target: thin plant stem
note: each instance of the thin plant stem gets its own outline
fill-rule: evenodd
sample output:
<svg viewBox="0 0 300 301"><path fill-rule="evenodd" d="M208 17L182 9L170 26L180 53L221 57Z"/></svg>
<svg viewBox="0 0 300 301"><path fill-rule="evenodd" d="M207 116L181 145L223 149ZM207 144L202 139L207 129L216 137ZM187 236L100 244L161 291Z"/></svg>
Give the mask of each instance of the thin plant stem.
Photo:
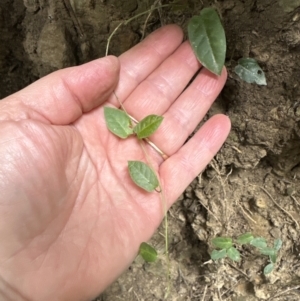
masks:
<svg viewBox="0 0 300 301"><path fill-rule="evenodd" d="M106 47L106 51L105 56L109 55L108 54L110 42L112 38L120 27L124 24L125 25L126 25L133 20L143 15L148 13L151 14L154 10L159 9L165 7L171 6L173 4L163 4L165 5L160 5L158 6L154 5L148 10L140 13L125 21L121 22L118 25L113 31L108 38ZM165 161L168 157L164 152L159 149L156 145L147 138L145 138L146 142L161 155ZM128 114L128 113L117 95L115 91L113 91L113 93L117 100L122 110L128 115L131 120L137 124L139 122L138 121Z"/></svg>
<svg viewBox="0 0 300 301"><path fill-rule="evenodd" d="M132 121L132 119L130 115L129 115L122 103L117 95L115 91L113 91L113 93L119 103L119 104L121 108ZM138 123L137 121L136 123Z"/></svg>
<svg viewBox="0 0 300 301"><path fill-rule="evenodd" d="M155 6L157 7L152 7L146 11L140 13L136 15L125 21L120 22L116 28L113 31L108 38L107 43L106 49L106 53L105 56L109 55L108 54L110 42L112 38L115 34L118 29L123 25L126 25L133 20L143 15L150 13L155 10L158 9L171 6L173 4L163 4L165 5Z"/></svg>
<svg viewBox="0 0 300 301"><path fill-rule="evenodd" d="M167 290L165 296L165 298L169 295L170 291L170 266L169 251L168 246L169 248L168 229L168 218L167 211L168 209L164 191L162 187L160 178L158 174L155 170L148 154L144 146L144 142L141 139L140 144L142 149L148 163L150 167L156 175L157 178L159 183L159 193L161 201L163 208L164 220L165 232L164 237L165 235L165 251L167 263Z"/></svg>
<svg viewBox="0 0 300 301"><path fill-rule="evenodd" d="M163 206L163 210L165 225L165 249L167 264L167 291L165 297L169 296L170 288L170 264L168 247L169 243L168 238L168 228L167 205L164 192L163 191L159 175L156 172L153 167L152 163L146 150L143 144L145 142L140 140L140 144L147 161L150 167L156 175L159 183L159 193L161 201ZM120 27L123 25L126 25L133 20L143 15L150 13L155 10L170 6L173 4L166 4L152 7L148 10L138 14L127 20L120 23L113 31L108 38L106 48L105 56L108 56L109 46L112 38ZM123 111L128 115L132 122L139 123L129 115L117 95L115 91L112 92L118 101ZM153 144L149 139L145 139L148 144L149 144L161 154L164 159L168 158L164 153Z"/></svg>
<svg viewBox="0 0 300 301"><path fill-rule="evenodd" d="M161 186L160 179L159 180L159 186L161 191L160 194L161 201L163 205L164 215L165 234L165 251L167 263L167 284L166 299L170 292L170 280L171 282L170 275L170 271L171 265L170 267L169 248L169 242L168 231L169 233L168 226L168 216L167 212L168 208L167 209L167 204L164 191Z"/></svg>
<svg viewBox="0 0 300 301"><path fill-rule="evenodd" d="M150 11L144 23L142 34L141 40L145 39L144 38L145 33L147 24L152 14L153 10L151 11ZM159 2L161 6L161 2L160 1L162 0L156 0L152 6L151 7L151 8L155 8L156 7ZM159 13L160 15L160 12Z"/></svg>

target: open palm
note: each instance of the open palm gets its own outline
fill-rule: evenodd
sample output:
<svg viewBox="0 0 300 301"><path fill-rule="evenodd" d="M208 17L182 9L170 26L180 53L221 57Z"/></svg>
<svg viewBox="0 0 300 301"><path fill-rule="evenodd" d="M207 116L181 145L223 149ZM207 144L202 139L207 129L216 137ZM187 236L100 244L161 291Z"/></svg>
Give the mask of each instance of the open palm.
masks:
<svg viewBox="0 0 300 301"><path fill-rule="evenodd" d="M209 120L190 141L184 144L187 138L201 120L220 91L226 79L226 71L218 78L203 68L189 87L184 89L200 67L188 43L182 43L182 32L177 26L167 26L158 30L119 58L109 57L80 66L58 71L0 102L0 292L1 300L87 300L97 295L122 273L135 257L140 243L149 239L161 221L163 214L162 204L158 193L147 193L136 187L128 176L127 160L145 160L142 150L135 139L120 140L108 131L105 124L103 106L118 106L118 102L112 93L114 89L130 115L139 120L150 114L164 115L164 121L151 140L170 157L165 161L152 148L146 147L160 178L169 207L199 172L204 168L224 142L231 126L226 116L218 115Z"/></svg>

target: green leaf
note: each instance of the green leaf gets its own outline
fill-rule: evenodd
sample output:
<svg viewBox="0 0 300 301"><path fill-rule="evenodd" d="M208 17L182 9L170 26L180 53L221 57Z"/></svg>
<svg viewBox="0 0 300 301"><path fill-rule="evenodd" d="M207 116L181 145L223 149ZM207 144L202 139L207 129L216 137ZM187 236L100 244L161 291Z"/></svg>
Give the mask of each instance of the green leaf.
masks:
<svg viewBox="0 0 300 301"><path fill-rule="evenodd" d="M227 256L234 261L240 261L241 257L240 258L240 253L236 248L232 247L228 249L227 252Z"/></svg>
<svg viewBox="0 0 300 301"><path fill-rule="evenodd" d="M131 178L136 185L149 192L151 192L157 188L159 184L158 180L155 173L154 172L148 165L140 161L128 161L128 167Z"/></svg>
<svg viewBox="0 0 300 301"><path fill-rule="evenodd" d="M106 124L109 130L117 136L123 139L127 138L129 135L133 134L133 131L131 127L131 122L129 117L124 111L117 109L109 107L104 107L104 113Z"/></svg>
<svg viewBox="0 0 300 301"><path fill-rule="evenodd" d="M139 255L147 262L155 262L157 258L157 252L153 247L148 244L144 242L140 244L139 251Z"/></svg>
<svg viewBox="0 0 300 301"><path fill-rule="evenodd" d="M215 74L220 75L222 71L224 65L226 52L226 39L224 30L218 15L214 9L210 8L205 8L201 11L199 16L195 16L189 21L188 28L188 34L189 40L194 51L198 59L202 65Z"/></svg>
<svg viewBox="0 0 300 301"><path fill-rule="evenodd" d="M276 255L276 250L273 248L266 247L264 248L260 248L259 250L261 254L270 256L275 255Z"/></svg>
<svg viewBox="0 0 300 301"><path fill-rule="evenodd" d="M238 65L234 68L235 72L240 78L248 83L255 83L259 85L267 85L265 75L263 71L258 64L255 59L251 58L242 58L238 61Z"/></svg>
<svg viewBox="0 0 300 301"><path fill-rule="evenodd" d="M212 239L212 244L216 247L220 249L228 249L232 247L232 239L228 237L217 237Z"/></svg>
<svg viewBox="0 0 300 301"><path fill-rule="evenodd" d="M249 243L255 247L260 248L258 249L266 248L267 246L266 240L262 237L257 237L255 238Z"/></svg>
<svg viewBox="0 0 300 301"><path fill-rule="evenodd" d="M277 252L278 251L280 250L282 246L282 242L281 239L276 239L274 242L274 248Z"/></svg>
<svg viewBox="0 0 300 301"><path fill-rule="evenodd" d="M216 260L224 258L227 256L226 251L226 249L221 249L223 250L213 250L211 254L211 256L210 254L212 260Z"/></svg>
<svg viewBox="0 0 300 301"><path fill-rule="evenodd" d="M264 275L270 274L273 270L274 269L274 265L275 264L272 263L268 264L266 267L265 265L264 272L263 270Z"/></svg>
<svg viewBox="0 0 300 301"><path fill-rule="evenodd" d="M146 138L153 134L158 128L162 122L163 121L163 117L162 116L154 115L149 115L143 119L134 127L133 131L136 133L138 138L141 139Z"/></svg>
<svg viewBox="0 0 300 301"><path fill-rule="evenodd" d="M244 234L243 234L237 237L237 243L241 245L250 243L254 238L254 236L250 233L246 233Z"/></svg>

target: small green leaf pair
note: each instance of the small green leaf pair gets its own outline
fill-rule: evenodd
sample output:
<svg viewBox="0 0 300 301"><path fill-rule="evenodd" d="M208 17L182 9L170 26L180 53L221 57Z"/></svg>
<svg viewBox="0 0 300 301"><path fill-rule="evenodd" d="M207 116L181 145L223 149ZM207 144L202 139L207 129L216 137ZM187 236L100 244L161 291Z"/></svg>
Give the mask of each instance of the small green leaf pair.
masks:
<svg viewBox="0 0 300 301"><path fill-rule="evenodd" d="M236 244L242 245L245 244L249 244L257 248L261 254L269 256L270 263L264 268L264 274L266 275L272 272L275 266L278 251L282 248L282 241L279 239L275 239L273 248L268 247L266 240L262 237L255 237L250 233L246 233L239 236L236 240ZM213 250L210 257L214 260L216 260L228 257L234 261L239 261L241 257L239 251L234 247L232 238L228 237L217 237L212 239L212 243L216 248L221 250Z"/></svg>
<svg viewBox="0 0 300 301"><path fill-rule="evenodd" d="M146 117L136 125L137 126L132 127L132 123L128 114L121 110L108 107L104 107L104 113L106 124L109 130L114 134L120 138L125 139L129 136L135 134L140 139L147 138L155 132L163 121L163 117L156 115L150 115ZM148 192L152 192L159 186L159 182L157 177L154 171L146 164L140 161L128 161L128 167L130 176L134 183L141 188Z"/></svg>
<svg viewBox="0 0 300 301"><path fill-rule="evenodd" d="M238 250L233 246L233 242L231 238L227 237L217 237L212 240L213 245L217 248L222 249L220 250L213 250L211 254L211 258L214 260L222 259L223 258L228 257L234 261L239 261L240 259L240 254Z"/></svg>
<svg viewBox="0 0 300 301"><path fill-rule="evenodd" d="M120 138L125 139L132 134L136 134L139 139L147 138L155 132L163 121L163 117L156 115L149 115L139 122L136 126L132 127L132 123L129 116L124 111L117 109L109 107L105 107L104 112L106 123L109 130L114 134Z"/></svg>
<svg viewBox="0 0 300 301"><path fill-rule="evenodd" d="M275 266L275 265L277 258L277 254L280 249L281 249L282 245L282 241L279 239L277 239L275 240L272 248L268 247L266 242L265 241L263 242L263 240L265 239L261 238L262 242L262 244L259 244L259 246L256 246L261 254L269 256L270 263L264 268L264 274L266 275L272 272Z"/></svg>

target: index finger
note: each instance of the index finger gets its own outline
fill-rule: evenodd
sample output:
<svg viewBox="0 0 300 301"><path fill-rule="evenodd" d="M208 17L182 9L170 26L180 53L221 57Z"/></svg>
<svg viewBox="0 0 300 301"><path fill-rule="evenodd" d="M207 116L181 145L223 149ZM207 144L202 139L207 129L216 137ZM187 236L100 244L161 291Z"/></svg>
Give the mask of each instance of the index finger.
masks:
<svg viewBox="0 0 300 301"><path fill-rule="evenodd" d="M176 25L168 25L160 28L151 34L143 41L124 53L119 57L121 68L120 73L119 82L115 90L116 94L122 103L132 92L132 91L168 57L177 49L182 42L183 38L183 33L180 27ZM115 96L113 94L108 101L112 104L118 107L119 103Z"/></svg>

